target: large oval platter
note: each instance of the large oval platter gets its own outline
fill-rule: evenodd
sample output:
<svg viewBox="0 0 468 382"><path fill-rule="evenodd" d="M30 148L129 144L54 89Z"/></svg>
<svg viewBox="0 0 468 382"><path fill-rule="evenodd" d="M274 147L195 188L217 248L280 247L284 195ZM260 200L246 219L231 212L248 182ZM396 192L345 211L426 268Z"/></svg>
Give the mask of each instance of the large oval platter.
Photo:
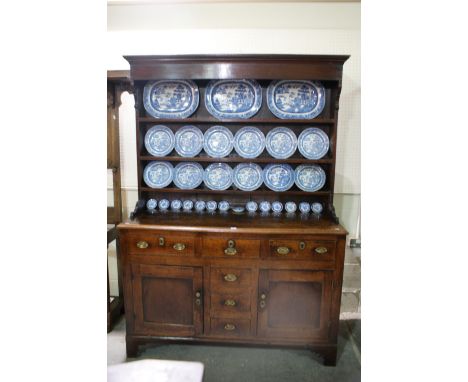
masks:
<svg viewBox="0 0 468 382"><path fill-rule="evenodd" d="M161 125L155 125L150 128L145 135L144 144L147 151L153 156L160 157L168 155L174 148L175 140L172 130L165 126Z"/></svg>
<svg viewBox="0 0 468 382"><path fill-rule="evenodd" d="M258 164L252 163L241 163L235 167L234 172L234 182L235 186L241 190L246 191L253 191L257 189L262 185L263 181L262 168Z"/></svg>
<svg viewBox="0 0 468 382"><path fill-rule="evenodd" d="M144 181L149 187L154 188L163 188L168 186L172 182L173 178L173 166L168 162L153 161L147 164L143 173L143 177Z"/></svg>
<svg viewBox="0 0 468 382"><path fill-rule="evenodd" d="M157 118L179 119L186 118L195 112L199 104L199 91L197 86L193 81L187 80L160 80L148 82L145 86L143 92L143 104L145 109L152 117Z"/></svg>
<svg viewBox="0 0 468 382"><path fill-rule="evenodd" d="M319 115L323 110L325 105L325 89L321 83L317 81L293 80L282 80L278 81L274 81L267 87L267 104L271 112L280 119L312 119Z"/></svg>
<svg viewBox="0 0 468 382"><path fill-rule="evenodd" d="M307 128L300 133L298 140L298 148L301 154L305 157L309 159L315 160L320 159L326 155L329 149L329 138L325 132L318 128Z"/></svg>
<svg viewBox="0 0 468 382"><path fill-rule="evenodd" d="M203 179L203 167L199 163L195 162L182 162L177 165L174 170L174 177L173 181L176 186L181 189L193 189L197 187L202 183Z"/></svg>
<svg viewBox="0 0 468 382"><path fill-rule="evenodd" d="M279 192L286 191L292 187L294 183L294 171L290 165L286 164L282 164L269 164L264 168L263 173L263 179L266 186L272 190Z"/></svg>
<svg viewBox="0 0 468 382"><path fill-rule="evenodd" d="M205 184L209 189L214 190L225 190L231 186L233 181L233 172L230 166L225 163L211 163L205 170L203 179Z"/></svg>
<svg viewBox="0 0 468 382"><path fill-rule="evenodd" d="M206 89L205 96L205 104L208 112L216 118L221 119L248 119L257 113L261 106L262 102L262 93L260 85L256 81L244 79L242 80L218 80L210 81Z"/></svg>
<svg viewBox="0 0 468 382"><path fill-rule="evenodd" d="M314 192L319 190L325 185L326 177L325 171L321 167L317 165L301 165L296 168L295 173L295 183L301 190L309 192Z"/></svg>

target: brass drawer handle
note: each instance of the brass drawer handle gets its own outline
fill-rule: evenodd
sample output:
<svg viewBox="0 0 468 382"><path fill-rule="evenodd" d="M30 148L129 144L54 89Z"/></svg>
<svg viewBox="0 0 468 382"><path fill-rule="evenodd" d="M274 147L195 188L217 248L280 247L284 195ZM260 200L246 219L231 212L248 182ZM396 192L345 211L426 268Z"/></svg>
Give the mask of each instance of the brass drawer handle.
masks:
<svg viewBox="0 0 468 382"><path fill-rule="evenodd" d="M175 243L173 246L174 249L178 251L183 251L186 247L187 246L183 243Z"/></svg>
<svg viewBox="0 0 468 382"><path fill-rule="evenodd" d="M236 306L236 301L232 299L228 299L224 301L224 305L227 306Z"/></svg>
<svg viewBox="0 0 468 382"><path fill-rule="evenodd" d="M328 252L327 248L325 247L318 247L314 249L315 253L320 254L324 254Z"/></svg>
<svg viewBox="0 0 468 382"><path fill-rule="evenodd" d="M136 244L137 247L141 249L145 249L148 248L149 245L148 242L144 241L138 241Z"/></svg>
<svg viewBox="0 0 468 382"><path fill-rule="evenodd" d="M236 244L234 240L228 240L228 248L225 249L224 252L227 255L232 256L237 254L237 250L235 247Z"/></svg>
<svg viewBox="0 0 468 382"><path fill-rule="evenodd" d="M228 282L233 282L237 280L237 276L234 274L229 273L224 276L224 280Z"/></svg>
<svg viewBox="0 0 468 382"><path fill-rule="evenodd" d="M277 251L277 254L281 255L285 255L289 254L290 250L288 247L282 246L280 247L278 247L276 251Z"/></svg>
<svg viewBox="0 0 468 382"><path fill-rule="evenodd" d="M225 323L224 329L228 331L232 331L236 329L236 326L233 324L227 323L226 325Z"/></svg>

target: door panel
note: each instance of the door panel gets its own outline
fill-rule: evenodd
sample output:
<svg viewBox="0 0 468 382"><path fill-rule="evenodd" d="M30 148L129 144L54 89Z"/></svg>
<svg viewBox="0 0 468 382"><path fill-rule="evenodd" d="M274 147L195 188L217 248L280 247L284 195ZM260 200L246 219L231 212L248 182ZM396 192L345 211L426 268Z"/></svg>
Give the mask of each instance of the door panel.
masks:
<svg viewBox="0 0 468 382"><path fill-rule="evenodd" d="M197 267L167 266L132 264L133 287L134 295L135 331L152 335L191 336L202 332L202 316L203 312L202 305L202 269Z"/></svg>
<svg viewBox="0 0 468 382"><path fill-rule="evenodd" d="M331 290L330 273L322 271L292 271L264 270L260 272L259 291L258 336L271 337L308 339L326 339L328 335L328 328L331 297Z"/></svg>

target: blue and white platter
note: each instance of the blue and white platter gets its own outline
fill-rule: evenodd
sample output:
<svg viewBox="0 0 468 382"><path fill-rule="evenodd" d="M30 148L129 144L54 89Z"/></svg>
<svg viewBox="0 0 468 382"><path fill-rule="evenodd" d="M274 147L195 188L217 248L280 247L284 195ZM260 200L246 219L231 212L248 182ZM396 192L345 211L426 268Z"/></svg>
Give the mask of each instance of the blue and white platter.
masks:
<svg viewBox="0 0 468 382"><path fill-rule="evenodd" d="M300 152L304 157L315 160L320 159L326 155L329 149L329 138L325 132L318 128L307 128L299 134L298 143L298 148Z"/></svg>
<svg viewBox="0 0 468 382"><path fill-rule="evenodd" d="M183 162L176 165L174 169L174 177L173 181L176 186L181 189L193 189L197 187L202 183L203 179L203 167L199 163L195 162Z"/></svg>
<svg viewBox="0 0 468 382"><path fill-rule="evenodd" d="M325 105L325 89L321 83L317 81L293 80L281 80L274 81L268 86L267 93L267 105L271 112L280 119L312 119L319 115L323 110Z"/></svg>
<svg viewBox="0 0 468 382"><path fill-rule="evenodd" d="M203 147L204 137L202 132L198 127L187 125L180 128L175 134L175 149L178 154L183 157L194 157L199 154Z"/></svg>
<svg viewBox="0 0 468 382"><path fill-rule="evenodd" d="M246 191L252 191L257 189L261 186L263 182L262 169L258 164L252 163L241 163L236 166L234 170L233 179L235 186L241 190Z"/></svg>
<svg viewBox="0 0 468 382"><path fill-rule="evenodd" d="M296 150L297 146L297 140L296 136L292 130L288 128L284 127L278 127L269 131L266 138L266 147L269 154L273 157L279 159L284 159L288 158L293 155Z"/></svg>
<svg viewBox="0 0 468 382"><path fill-rule="evenodd" d="M146 149L151 155L159 157L165 156L173 150L175 142L175 138L173 132L167 127L163 125L155 125L150 128L145 135L144 143Z"/></svg>
<svg viewBox="0 0 468 382"><path fill-rule="evenodd" d="M145 109L152 117L157 118L179 119L186 118L195 112L199 104L199 91L197 86L193 81L187 80L160 80L148 82L145 86L143 92L143 104Z"/></svg>
<svg viewBox="0 0 468 382"><path fill-rule="evenodd" d="M225 163L211 163L205 170L203 179L205 184L209 189L216 190L225 190L231 186L233 181L233 171L230 166Z"/></svg>
<svg viewBox="0 0 468 382"><path fill-rule="evenodd" d="M260 85L256 81L244 79L242 80L216 80L210 81L206 89L205 96L205 104L208 112L216 118L221 119L248 119L257 113L261 106L262 102L262 93Z"/></svg>
<svg viewBox="0 0 468 382"><path fill-rule="evenodd" d="M212 157L221 158L226 156L230 154L233 148L233 136L230 130L223 126L212 126L205 132L204 137L204 149L207 154Z"/></svg>
<svg viewBox="0 0 468 382"><path fill-rule="evenodd" d="M246 126L237 131L234 138L234 146L235 150L241 157L246 158L255 158L259 156L263 151L265 147L265 137L263 133L256 127Z"/></svg>
<svg viewBox="0 0 468 382"><path fill-rule="evenodd" d="M296 168L295 173L295 183L301 190L309 192L314 192L320 190L324 186L326 179L326 175L324 170L320 166L316 165L301 165Z"/></svg>
<svg viewBox="0 0 468 382"><path fill-rule="evenodd" d="M143 173L143 177L144 181L149 187L154 188L163 188L168 186L172 182L173 178L173 167L170 162L152 161L146 165Z"/></svg>
<svg viewBox="0 0 468 382"><path fill-rule="evenodd" d="M263 173L263 179L266 186L272 190L278 192L285 191L291 188L294 183L294 171L290 165L286 164L279 164L269 164L264 168Z"/></svg>

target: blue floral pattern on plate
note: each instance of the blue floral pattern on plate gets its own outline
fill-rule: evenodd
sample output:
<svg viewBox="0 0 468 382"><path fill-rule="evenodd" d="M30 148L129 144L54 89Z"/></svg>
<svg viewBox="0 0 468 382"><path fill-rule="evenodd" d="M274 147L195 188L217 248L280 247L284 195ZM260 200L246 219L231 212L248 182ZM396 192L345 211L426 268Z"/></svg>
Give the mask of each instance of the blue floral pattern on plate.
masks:
<svg viewBox="0 0 468 382"><path fill-rule="evenodd" d="M312 212L316 214L320 214L323 210L323 207L321 203L315 202L313 204L312 202L311 208Z"/></svg>
<svg viewBox="0 0 468 382"><path fill-rule="evenodd" d="M196 211L203 211L206 207L206 202L202 200L198 200L197 202L196 200L195 207Z"/></svg>
<svg viewBox="0 0 468 382"><path fill-rule="evenodd" d="M231 119L235 118L246 119L251 117L257 113L261 106L262 102L262 91L260 86L256 81L243 79L244 80L218 80L210 81L206 89L205 96L205 104L208 112L216 118L221 119Z"/></svg>
<svg viewBox="0 0 468 382"><path fill-rule="evenodd" d="M292 130L288 128L284 127L278 127L269 131L266 138L266 147L269 154L273 157L279 159L284 159L288 158L293 155L296 150L297 146L297 140L296 136Z"/></svg>
<svg viewBox="0 0 468 382"><path fill-rule="evenodd" d="M170 204L169 200L165 199L161 199L159 203L159 208L162 210L167 210L169 208Z"/></svg>
<svg viewBox="0 0 468 382"><path fill-rule="evenodd" d="M299 205L299 209L301 213L309 213L310 211L310 204L306 202L301 202Z"/></svg>
<svg viewBox="0 0 468 382"><path fill-rule="evenodd" d="M199 91L197 86L193 81L187 80L160 80L148 82L145 86L143 92L143 104L146 111L154 118L166 118L170 119L175 118L177 119L186 118L195 112L199 104Z"/></svg>
<svg viewBox="0 0 468 382"><path fill-rule="evenodd" d="M180 210L182 206L182 204L181 200L176 199L171 202L171 209L176 210Z"/></svg>
<svg viewBox="0 0 468 382"><path fill-rule="evenodd" d="M194 205L193 201L191 200L184 200L183 203L183 209L187 211L192 210Z"/></svg>
<svg viewBox="0 0 468 382"><path fill-rule="evenodd" d="M178 154L183 157L194 157L199 154L203 147L204 136L201 130L194 126L188 125L180 128L175 134L175 149Z"/></svg>
<svg viewBox="0 0 468 382"><path fill-rule="evenodd" d="M269 164L264 168L263 173L263 179L266 186L272 190L278 192L285 191L291 188L294 183L294 171L290 165L286 164Z"/></svg>
<svg viewBox="0 0 468 382"><path fill-rule="evenodd" d="M234 141L234 147L236 151L241 157L246 158L255 158L259 156L263 151L265 147L265 137L263 133L257 127L247 126L242 128L235 134Z"/></svg>
<svg viewBox="0 0 468 382"><path fill-rule="evenodd" d="M314 192L320 190L324 186L326 179L326 175L324 171L320 166L316 165L301 165L296 168L295 173L295 183L301 190L309 192Z"/></svg>
<svg viewBox="0 0 468 382"><path fill-rule="evenodd" d="M174 148L175 140L173 132L167 127L163 125L155 125L150 128L145 135L144 144L146 149L151 155L159 157L165 156L171 152Z"/></svg>
<svg viewBox="0 0 468 382"><path fill-rule="evenodd" d="M217 209L217 202L213 200L211 200L206 203L206 207L208 211L213 212Z"/></svg>
<svg viewBox="0 0 468 382"><path fill-rule="evenodd" d="M150 210L155 210L157 207L157 200L155 199L149 199L146 204L147 209Z"/></svg>
<svg viewBox="0 0 468 382"><path fill-rule="evenodd" d="M261 186L263 182L262 169L258 164L252 163L240 163L235 167L234 172L234 178L233 180L236 187L244 191L252 191L257 189Z"/></svg>
<svg viewBox="0 0 468 382"><path fill-rule="evenodd" d="M256 212L258 208L258 206L257 202L253 201L250 201L246 203L246 210L249 212Z"/></svg>
<svg viewBox="0 0 468 382"><path fill-rule="evenodd" d="M297 206L295 202L289 201L287 203L286 201L285 208L286 212L291 213L292 213L296 212L297 208Z"/></svg>
<svg viewBox="0 0 468 382"><path fill-rule="evenodd" d="M307 128L299 134L298 143L298 148L301 154L306 158L315 160L320 159L326 155L329 149L329 139L327 135L321 129L317 128Z"/></svg>
<svg viewBox="0 0 468 382"><path fill-rule="evenodd" d="M233 170L227 164L223 163L212 163L205 169L203 178L205 185L209 188L213 190L225 190L231 186L233 181Z"/></svg>
<svg viewBox="0 0 468 382"><path fill-rule="evenodd" d="M212 157L221 158L226 156L230 154L233 148L233 136L230 130L223 126L212 126L205 132L204 137L204 149L207 154Z"/></svg>
<svg viewBox="0 0 468 382"><path fill-rule="evenodd" d="M176 186L181 189L193 189L197 187L202 183L203 179L203 167L199 163L195 162L182 162L177 165L174 170L174 177L173 181Z"/></svg>
<svg viewBox="0 0 468 382"><path fill-rule="evenodd" d="M165 162L153 161L146 165L143 173L143 177L144 181L149 187L154 188L163 188L168 186L172 182L173 178L173 167L170 162Z"/></svg>
<svg viewBox="0 0 468 382"><path fill-rule="evenodd" d="M279 118L284 119L312 119L319 115L323 110L325 105L325 89L321 83L317 81L284 80L274 81L267 87L267 105L272 113Z"/></svg>
<svg viewBox="0 0 468 382"><path fill-rule="evenodd" d="M271 208L271 203L268 201L262 201L259 206L260 210L260 211L265 212L269 212Z"/></svg>
<svg viewBox="0 0 468 382"><path fill-rule="evenodd" d="M283 205L282 203L278 201L274 201L271 206L272 211L276 213L280 213L283 209Z"/></svg>
<svg viewBox="0 0 468 382"><path fill-rule="evenodd" d="M220 201L218 205L219 210L225 212L229 210L230 206L229 202L224 200L222 201Z"/></svg>

